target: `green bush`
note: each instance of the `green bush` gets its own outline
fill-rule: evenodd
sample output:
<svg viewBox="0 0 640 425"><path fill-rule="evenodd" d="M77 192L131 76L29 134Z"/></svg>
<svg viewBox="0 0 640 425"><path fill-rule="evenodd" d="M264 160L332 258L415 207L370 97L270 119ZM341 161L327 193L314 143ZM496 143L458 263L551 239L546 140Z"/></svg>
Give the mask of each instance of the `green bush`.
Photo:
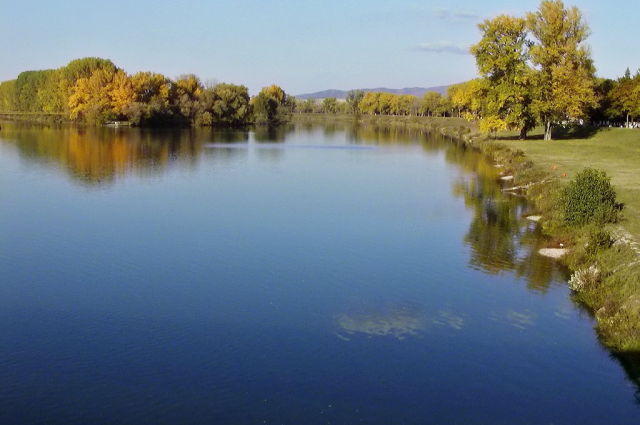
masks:
<svg viewBox="0 0 640 425"><path fill-rule="evenodd" d="M591 168L587 168L577 174L575 180L571 181L562 191L560 199L560 209L563 220L566 224L573 225L583 225L589 223L602 224L616 221L619 210L618 204L616 202L616 193L610 183L610 179L604 171L599 171Z"/></svg>
<svg viewBox="0 0 640 425"><path fill-rule="evenodd" d="M590 232L589 237L588 243L586 249L587 253L591 255L595 255L600 252L609 249L613 244L613 240L609 232L605 230L601 229L595 229Z"/></svg>

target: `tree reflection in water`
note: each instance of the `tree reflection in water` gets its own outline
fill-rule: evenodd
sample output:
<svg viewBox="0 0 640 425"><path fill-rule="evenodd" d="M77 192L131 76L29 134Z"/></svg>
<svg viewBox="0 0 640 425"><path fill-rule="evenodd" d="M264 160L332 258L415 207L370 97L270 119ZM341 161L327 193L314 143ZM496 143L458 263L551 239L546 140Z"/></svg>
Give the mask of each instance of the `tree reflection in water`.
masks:
<svg viewBox="0 0 640 425"><path fill-rule="evenodd" d="M248 132L216 132L209 129L155 129L86 127L63 125L40 126L10 123L4 126L2 137L4 141L15 145L23 159L36 161L59 166L72 176L74 180L90 186L110 184L120 177L131 175L148 176L161 175L170 167L176 165L189 168L196 168L202 145L208 143L223 143L244 142L248 141Z"/></svg>
<svg viewBox="0 0 640 425"><path fill-rule="evenodd" d="M339 133L345 134L349 143L358 144L389 145L419 144L427 151L443 152L447 162L459 170L459 177L452 185L453 193L462 199L473 216L464 240L470 249L470 266L491 274L511 272L526 282L532 292L545 293L553 282L566 281L567 272L552 261L537 254L538 250L545 242L536 225L525 218L529 206L524 199L501 191L499 171L481 154L445 138L428 133L416 127L399 126L355 125L350 122L335 122L328 125L307 123L293 125L278 129L256 129L253 136L256 142L284 142L287 133L294 131L317 132L330 139ZM196 169L200 155L243 155L242 150L234 149L207 150L202 147L212 143L246 143L251 139L248 131L216 131L209 129L171 129L103 128L49 125L41 126L9 123L2 126L2 141L15 146L23 160L41 162L61 168L76 181L92 187L99 187L133 175L145 177L161 175L174 166ZM345 316L335 319L344 330L354 332L367 331L375 334L386 333L398 337L413 335L425 325L424 317L414 311L392 309L381 315L366 314L360 317ZM636 398L640 404L640 353L611 354L624 367L629 380L637 387ZM453 325L462 326L459 321L453 320ZM441 323L448 315L438 319Z"/></svg>

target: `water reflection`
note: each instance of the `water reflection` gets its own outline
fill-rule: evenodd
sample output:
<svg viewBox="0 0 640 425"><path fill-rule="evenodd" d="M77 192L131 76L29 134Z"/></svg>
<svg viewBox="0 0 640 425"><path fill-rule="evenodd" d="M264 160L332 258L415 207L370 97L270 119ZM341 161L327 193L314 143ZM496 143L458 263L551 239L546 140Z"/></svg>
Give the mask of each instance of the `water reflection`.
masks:
<svg viewBox="0 0 640 425"><path fill-rule="evenodd" d="M404 339L410 335L415 335L423 327L417 319L410 316L389 314L384 315L376 315L348 316L344 315L337 318L338 326L345 332L350 335L357 333L363 333L372 336L392 336L400 340ZM348 340L348 338L338 333L337 335L343 339Z"/></svg>
<svg viewBox="0 0 640 425"><path fill-rule="evenodd" d="M335 333L341 339L348 341L354 336L361 335L369 337L390 337L401 341L409 337L418 337L430 327L442 328L459 332L466 324L464 318L444 309L435 313L427 314L422 306L414 303L407 303L402 305L388 305L376 309L370 308L363 311L357 310L337 316L335 322L337 329Z"/></svg>
<svg viewBox="0 0 640 425"><path fill-rule="evenodd" d="M509 270L524 278L532 290L544 292L553 280L562 280L561 269L550 266L550 261L536 254L543 241L535 225L523 218L527 205L523 199L502 192L498 180L498 171L486 158L473 149L468 149L447 139L426 133L418 128L401 126L379 126L375 124L354 125L350 121L325 124L299 124L276 128L255 128L252 133L241 131L214 131L210 129L168 129L156 130L129 128L106 128L63 126L31 126L11 123L3 126L2 141L15 145L24 159L58 164L77 181L93 186L107 184L130 174L145 176L161 174L174 165L193 169L198 167L200 154L209 157L247 156L245 149L230 149L234 144L247 145L252 139L259 143L284 143L288 133L303 131L329 140L338 132L346 135L349 143L372 145L401 145L420 144L425 151L443 152L447 162L460 170L461 177L453 183L453 193L462 199L474 215L464 242L471 248L470 265L493 275ZM285 154L281 149L257 149L256 157L275 162L281 160ZM204 149L214 144L229 145L229 149Z"/></svg>
<svg viewBox="0 0 640 425"><path fill-rule="evenodd" d="M628 380L635 387L635 402L640 406L640 352L630 352L628 353L615 353L611 356L618 362L619 362L625 371Z"/></svg>
<svg viewBox="0 0 640 425"><path fill-rule="evenodd" d="M252 132L235 131L220 132L207 129L171 130L114 129L65 126L33 126L3 123L0 141L16 148L23 160L56 165L67 172L74 180L92 187L98 187L132 175L160 175L175 165L192 169L198 168L201 156L211 159L235 156L243 158L248 154L246 149L204 149L207 144L246 144L252 142L284 143L291 132L302 131L330 138L343 133L349 143L368 145L418 145L426 151L442 153L445 160L459 171L459 177L452 185L452 192L462 200L473 216L464 240L469 249L470 266L490 274L512 272L523 280L531 291L545 294L552 282L564 281L564 270L536 253L545 240L538 233L537 225L526 220L527 205L524 199L502 192L499 182L497 169L484 157L477 152L415 128L398 126L384 127L371 124L357 126L338 122L327 125L305 124L273 129L260 128ZM439 309L427 314L417 305L400 305L364 311L347 311L335 317L336 335L347 340L359 335L373 338L386 337L400 340L420 336L428 327L437 327L455 332L465 330L473 324L454 312ZM640 354L613 355L627 373L628 378L637 389L636 397L640 400ZM533 327L538 319L534 312L512 310L496 318L519 329ZM257 149L256 157L278 163L286 154L285 149Z"/></svg>
<svg viewBox="0 0 640 425"><path fill-rule="evenodd" d="M226 143L247 142L248 132L215 132L209 129L155 129L113 128L66 126L35 126L10 123L4 125L1 136L4 142L15 145L23 159L60 165L77 181L90 185L107 184L130 174L143 175L154 175L161 174L170 166L174 164L189 168L196 168L203 143Z"/></svg>
<svg viewBox="0 0 640 425"><path fill-rule="evenodd" d="M352 312L348 314L342 314L335 319L337 327L336 335L340 338L347 341L350 340L350 336L357 334L363 334L370 337L374 336L383 337L392 337L402 340L410 336L414 336L425 327L425 321L423 312L420 306L414 305L403 305L401 306L388 306L378 309L372 309L362 312Z"/></svg>

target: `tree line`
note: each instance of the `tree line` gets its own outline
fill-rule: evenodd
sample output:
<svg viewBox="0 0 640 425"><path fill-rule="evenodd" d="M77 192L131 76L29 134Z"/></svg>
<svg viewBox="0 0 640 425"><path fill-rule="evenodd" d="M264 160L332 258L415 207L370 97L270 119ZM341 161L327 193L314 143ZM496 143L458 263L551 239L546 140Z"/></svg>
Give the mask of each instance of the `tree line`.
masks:
<svg viewBox="0 0 640 425"><path fill-rule="evenodd" d="M300 113L356 114L381 115L395 115L402 116L406 115L421 116L438 116L442 117L454 115L455 109L448 96L444 96L436 92L428 92L421 98L411 95L401 95L384 92L364 92L360 90L349 91L344 101L340 101L334 97L326 98L321 100L309 99L303 101L297 100L294 111Z"/></svg>
<svg viewBox="0 0 640 425"><path fill-rule="evenodd" d="M477 122L483 132L495 132L505 130L518 130L522 139L537 125L543 126L545 139L550 141L554 127L578 124L639 126L632 120L640 118L640 70L633 77L628 69L622 77L615 80L596 77L594 64L586 40L591 32L578 7L566 7L561 0L543 0L537 10L522 17L502 15L479 24L482 39L470 49L476 60L480 78L450 86L445 97L432 91L420 98L386 93L362 93L350 92L346 102L336 105L335 99L325 99L322 103L307 101L297 105L300 112L357 113L387 115L458 116Z"/></svg>
<svg viewBox="0 0 640 425"><path fill-rule="evenodd" d="M259 94L250 98L247 86L223 83L203 84L197 76L190 74L171 79L159 73L141 72L131 75L116 66L109 59L93 58L84 58L72 61L67 65L58 69L22 72L16 79L0 83L0 111L62 114L75 121L91 123L100 123L119 120L128 121L135 125L236 126L254 123L271 125L285 122L289 119L296 99L285 93L283 89L275 85L263 88Z"/></svg>

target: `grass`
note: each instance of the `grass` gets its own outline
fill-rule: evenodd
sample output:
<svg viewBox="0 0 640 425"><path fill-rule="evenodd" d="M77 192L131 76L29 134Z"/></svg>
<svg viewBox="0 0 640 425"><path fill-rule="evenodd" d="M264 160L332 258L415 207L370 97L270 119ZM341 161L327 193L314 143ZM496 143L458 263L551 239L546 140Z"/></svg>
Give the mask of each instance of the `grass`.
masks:
<svg viewBox="0 0 640 425"><path fill-rule="evenodd" d="M556 140L550 141L541 140L542 130L537 130L532 133L532 140L514 140L513 134L505 133L500 135L498 140L513 149L521 150L539 167L548 170L549 174L559 177L561 181L568 181L584 168L589 167L606 171L617 193L619 201L625 204L621 225L636 241L640 241L640 130L612 128L598 130L588 129L578 133L572 132L561 132Z"/></svg>

